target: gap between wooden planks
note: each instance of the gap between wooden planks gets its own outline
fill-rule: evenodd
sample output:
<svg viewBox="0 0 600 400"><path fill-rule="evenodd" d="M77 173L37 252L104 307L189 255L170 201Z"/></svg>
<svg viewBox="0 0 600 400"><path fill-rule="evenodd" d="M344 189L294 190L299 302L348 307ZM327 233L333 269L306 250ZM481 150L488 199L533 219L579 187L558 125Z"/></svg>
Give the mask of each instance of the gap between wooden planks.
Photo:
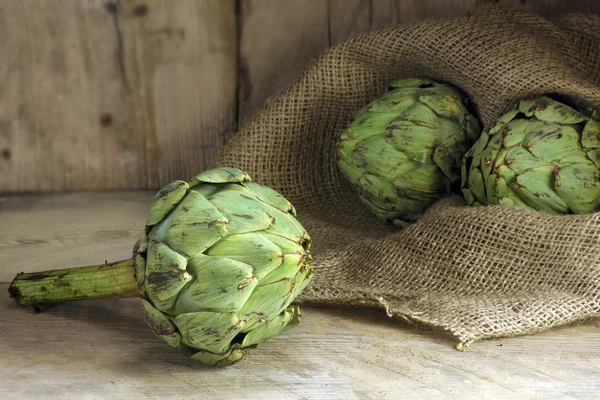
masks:
<svg viewBox="0 0 600 400"><path fill-rule="evenodd" d="M94 264L129 257L132 246L142 229L154 191L131 191L125 192L61 194L0 197L0 277L0 343L0 399L113 399L234 398L263 399L267 396L278 399L377 399L382 398L431 399L600 399L600 320L595 320L534 335L474 343L465 353L454 350L454 340L443 333L426 328L403 325L386 317L384 311L303 307L303 320L298 327L259 346L244 361L231 367L219 369L204 367L189 360L153 336L145 322L139 299L127 299L77 302L55 306L40 314L18 306L7 295L8 282L19 272Z"/></svg>

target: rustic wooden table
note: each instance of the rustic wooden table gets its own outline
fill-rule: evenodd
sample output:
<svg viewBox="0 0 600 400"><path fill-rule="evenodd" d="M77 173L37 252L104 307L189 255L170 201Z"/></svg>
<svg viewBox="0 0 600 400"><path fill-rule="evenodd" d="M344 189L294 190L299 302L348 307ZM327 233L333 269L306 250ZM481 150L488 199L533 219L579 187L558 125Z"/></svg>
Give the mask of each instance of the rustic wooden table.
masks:
<svg viewBox="0 0 600 400"><path fill-rule="evenodd" d="M38 315L15 305L6 292L10 281L17 272L95 264L127 257L144 222L153 192L116 192L77 194L0 197L0 374L0 399L266 399L600 399L600 320L594 320L575 326L559 328L536 335L476 343L463 353L454 349L454 340L443 333L405 325L389 320L382 311L350 309L342 310L304 307L300 326L263 344L240 363L226 368L209 368L190 361L154 337L147 328L138 299L124 299L76 302L53 307Z"/></svg>

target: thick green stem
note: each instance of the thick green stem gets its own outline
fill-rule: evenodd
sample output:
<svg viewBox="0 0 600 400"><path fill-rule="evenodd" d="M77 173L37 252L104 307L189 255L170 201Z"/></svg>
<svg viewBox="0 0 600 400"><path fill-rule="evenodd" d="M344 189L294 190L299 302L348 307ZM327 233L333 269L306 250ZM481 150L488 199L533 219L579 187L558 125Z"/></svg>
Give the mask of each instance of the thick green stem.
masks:
<svg viewBox="0 0 600 400"><path fill-rule="evenodd" d="M119 297L139 297L140 294L134 273L133 263L131 259L111 263L68 269L63 269L32 273L22 273L16 276L9 288L10 295L20 305L40 305L51 304L74 300Z"/></svg>

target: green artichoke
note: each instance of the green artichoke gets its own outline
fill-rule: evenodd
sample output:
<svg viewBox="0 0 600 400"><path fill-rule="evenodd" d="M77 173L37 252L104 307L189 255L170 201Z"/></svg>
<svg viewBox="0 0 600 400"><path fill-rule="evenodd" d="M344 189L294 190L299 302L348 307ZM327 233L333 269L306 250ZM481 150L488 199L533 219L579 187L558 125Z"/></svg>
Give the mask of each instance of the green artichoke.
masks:
<svg viewBox="0 0 600 400"><path fill-rule="evenodd" d="M312 278L309 235L296 219L293 205L273 189L250 182L250 177L240 170L223 168L205 171L189 182L175 181L162 188L154 198L144 233L134 247L132 260L105 265L18 275L9 290L20 305L42 304L87 298L141 296L148 323L159 338L194 359L210 365L229 365L243 358L248 349L296 325L300 316L299 307L290 305Z"/></svg>
<svg viewBox="0 0 600 400"><path fill-rule="evenodd" d="M557 215L570 213L577 214L591 213L600 209L600 123L586 114L586 110L579 111L546 96L534 99L521 101L500 117L482 134L480 139L465 155L462 172L462 192L467 203L471 205L492 204L523 207Z"/></svg>
<svg viewBox="0 0 600 400"><path fill-rule="evenodd" d="M350 125L340 136L337 146L339 167L355 188L360 198L377 217L391 221L396 225L402 227L414 222L436 201L459 188L462 157L480 135L480 126L476 118L467 111L465 98L452 87L425 79L414 78L396 81L391 84L391 90L358 111Z"/></svg>

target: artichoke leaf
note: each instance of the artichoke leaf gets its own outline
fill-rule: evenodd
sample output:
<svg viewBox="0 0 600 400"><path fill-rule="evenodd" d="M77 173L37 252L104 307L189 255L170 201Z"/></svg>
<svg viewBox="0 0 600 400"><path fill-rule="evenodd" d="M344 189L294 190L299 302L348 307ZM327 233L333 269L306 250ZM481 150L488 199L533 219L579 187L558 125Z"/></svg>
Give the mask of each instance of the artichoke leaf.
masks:
<svg viewBox="0 0 600 400"><path fill-rule="evenodd" d="M187 259L164 244L156 241L150 241L146 261L145 288L148 295L155 307L161 311L166 311L173 306L181 289L193 278L187 271Z"/></svg>
<svg viewBox="0 0 600 400"><path fill-rule="evenodd" d="M251 180L250 176L246 173L236 168L213 168L205 171L195 176L192 180L191 185L197 184L201 182L208 183L229 183L250 182Z"/></svg>
<svg viewBox="0 0 600 400"><path fill-rule="evenodd" d="M276 315L286 308L289 300L293 294L294 284L291 279L285 279L267 285L257 286L244 306L239 313L242 319L246 321L246 325L242 328L242 332L247 333L269 320L270 316Z"/></svg>
<svg viewBox="0 0 600 400"><path fill-rule="evenodd" d="M269 187L261 185L251 182L247 182L242 185L249 190L261 201L285 213L290 213L295 216L296 214L295 210L291 203L283 196L279 193Z"/></svg>
<svg viewBox="0 0 600 400"><path fill-rule="evenodd" d="M156 336L174 348L179 348L181 337L174 324L162 313L152 306L152 304L142 298L142 303L146 316L148 324Z"/></svg>
<svg viewBox="0 0 600 400"><path fill-rule="evenodd" d="M232 235L220 240L205 252L206 255L226 258L242 262L253 267L256 278L261 279L267 274L283 263L284 254L282 249L281 249L261 233L254 232Z"/></svg>
<svg viewBox="0 0 600 400"><path fill-rule="evenodd" d="M183 181L174 181L162 187L154 197L146 224L149 227L158 223L172 210L176 207L178 203L182 200L188 191L189 187L187 183Z"/></svg>
<svg viewBox="0 0 600 400"><path fill-rule="evenodd" d="M300 309L296 306L292 306L287 308L273 319L249 332L245 337L241 345L243 347L247 347L256 345L273 337L278 335L295 326L298 325L300 317Z"/></svg>
<svg viewBox="0 0 600 400"><path fill-rule="evenodd" d="M572 108L564 104L545 96L536 99L528 100L522 100L519 105L519 110L528 117L534 116L538 119L545 122L554 122L564 124L574 124L579 123L587 119L586 117Z"/></svg>
<svg viewBox="0 0 600 400"><path fill-rule="evenodd" d="M232 340L245 325L245 321L241 320L235 312L196 312L177 315L170 318L181 333L181 339L184 344L193 348L204 350L214 353L222 353L229 350Z"/></svg>
<svg viewBox="0 0 600 400"><path fill-rule="evenodd" d="M202 311L223 312L239 311L246 302L259 282L254 275L254 268L250 265L231 259L200 254L190 259L188 263L188 270L194 275L194 280L181 290L174 307L167 313L170 315Z"/></svg>
<svg viewBox="0 0 600 400"><path fill-rule="evenodd" d="M592 213L600 208L600 170L598 166L588 162L589 163L574 164L555 170L555 186L556 192L561 199L564 200L573 213L579 214Z"/></svg>
<svg viewBox="0 0 600 400"><path fill-rule="evenodd" d="M228 219L227 231L231 234L240 234L261 231L268 229L272 225L273 220L269 213L273 208L259 200L251 191L240 185L231 184L222 190L209 197L210 202Z"/></svg>
<svg viewBox="0 0 600 400"><path fill-rule="evenodd" d="M556 193L554 189L553 166L548 166L529 170L517 176L515 181L511 186L514 192L528 205L534 209L552 214L562 214L567 213L569 209L567 205Z"/></svg>
<svg viewBox="0 0 600 400"><path fill-rule="evenodd" d="M228 221L210 201L196 191L191 190L166 219L159 224L154 226L148 235L149 239L163 242L176 251L189 257L201 253L228 234Z"/></svg>

